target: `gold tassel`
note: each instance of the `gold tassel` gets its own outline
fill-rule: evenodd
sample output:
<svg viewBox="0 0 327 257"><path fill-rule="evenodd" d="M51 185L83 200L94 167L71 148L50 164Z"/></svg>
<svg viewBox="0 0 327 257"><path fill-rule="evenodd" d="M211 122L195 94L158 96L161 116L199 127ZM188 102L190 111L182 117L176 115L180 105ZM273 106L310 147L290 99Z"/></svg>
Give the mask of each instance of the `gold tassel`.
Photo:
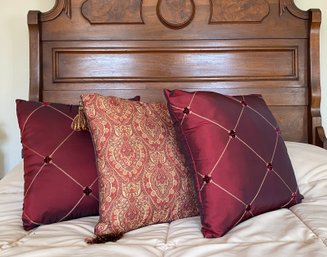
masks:
<svg viewBox="0 0 327 257"><path fill-rule="evenodd" d="M86 238L85 241L88 244L99 244L109 242L115 242L122 238L123 237L123 233L112 233L110 234L109 234L98 236L91 238Z"/></svg>
<svg viewBox="0 0 327 257"><path fill-rule="evenodd" d="M83 110L83 106L80 105L79 108L78 113L74 118L72 122L71 127L74 131L86 131L88 130L88 126L87 121L85 114Z"/></svg>

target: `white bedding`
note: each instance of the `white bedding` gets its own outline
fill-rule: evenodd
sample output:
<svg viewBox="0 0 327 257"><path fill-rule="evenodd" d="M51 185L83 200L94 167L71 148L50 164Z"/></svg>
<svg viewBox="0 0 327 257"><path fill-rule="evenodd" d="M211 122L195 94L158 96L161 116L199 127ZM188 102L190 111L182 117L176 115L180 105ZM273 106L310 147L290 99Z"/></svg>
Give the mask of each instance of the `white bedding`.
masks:
<svg viewBox="0 0 327 257"><path fill-rule="evenodd" d="M290 157L292 161L300 189L305 198L302 203L294 206L290 209L283 209L257 216L238 225L223 237L214 239L204 239L201 233L200 218L196 217L179 220L175 222L148 226L125 234L123 238L116 243L109 243L97 245L86 245L84 239L93 235L93 229L99 217L89 217L48 225L41 226L28 232L23 230L21 220L23 193L23 179L22 164L20 164L4 178L0 182L0 256L26 256L30 257L45 256L49 257L54 256L109 256L120 257L127 256L148 257L152 256L179 257L238 256L246 257L279 256L305 256L314 257L327 256L327 151L311 145L287 142Z"/></svg>

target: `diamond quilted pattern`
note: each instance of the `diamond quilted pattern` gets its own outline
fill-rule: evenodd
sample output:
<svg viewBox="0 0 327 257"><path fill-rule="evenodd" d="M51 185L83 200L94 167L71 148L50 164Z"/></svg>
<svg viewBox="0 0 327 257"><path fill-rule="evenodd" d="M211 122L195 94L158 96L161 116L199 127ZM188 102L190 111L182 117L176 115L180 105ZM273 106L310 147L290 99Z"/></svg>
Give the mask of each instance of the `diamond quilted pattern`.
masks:
<svg viewBox="0 0 327 257"><path fill-rule="evenodd" d="M237 96L232 97L210 92L187 92L179 90L170 91L165 89L165 95L167 99L169 110L179 137L185 146L185 152L192 164L195 175L197 188L201 207L202 231L205 237L221 237L240 222L265 212L291 206L301 201L303 197L299 192L293 169L279 128L272 114L261 96L257 95Z"/></svg>
<svg viewBox="0 0 327 257"><path fill-rule="evenodd" d="M98 182L93 145L89 132L76 132L71 129L71 123L78 111L78 107L69 105L42 103L20 100L16 100L18 121L21 132L21 139L23 148L24 164L24 200L22 220L24 228L28 230L37 226L90 215L98 215Z"/></svg>

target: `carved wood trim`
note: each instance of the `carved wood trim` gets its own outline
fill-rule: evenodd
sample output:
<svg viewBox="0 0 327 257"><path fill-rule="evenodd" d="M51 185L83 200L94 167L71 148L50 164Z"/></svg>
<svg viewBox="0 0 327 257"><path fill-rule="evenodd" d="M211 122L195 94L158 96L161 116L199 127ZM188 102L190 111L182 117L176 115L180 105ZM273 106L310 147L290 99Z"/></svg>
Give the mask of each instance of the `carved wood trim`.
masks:
<svg viewBox="0 0 327 257"><path fill-rule="evenodd" d="M56 0L54 7L49 11L44 13L41 13L41 17L40 18L42 22L48 21L52 20L56 18L64 11L67 16L67 17L71 18L72 13L71 12L71 0Z"/></svg>
<svg viewBox="0 0 327 257"><path fill-rule="evenodd" d="M309 67L310 71L309 74L311 75L309 79L310 96L309 101L310 99L310 111L308 112L309 118L309 142L313 143L317 142L317 137L316 128L321 127L321 122L320 105L321 101L320 78L320 47L319 49L320 37L321 14L320 10L310 10L310 29L309 50L310 48L309 57Z"/></svg>
<svg viewBox="0 0 327 257"><path fill-rule="evenodd" d="M307 20L308 18L309 20L309 13L300 9L295 5L294 0L280 0L280 4L279 2L280 8L280 16L282 16L286 10L287 9L290 13L296 17Z"/></svg>
<svg viewBox="0 0 327 257"><path fill-rule="evenodd" d="M159 0L157 6L157 15L160 21L166 26L173 29L180 29L185 27L191 23L194 17L195 13L195 5L193 0L170 0L169 2L166 0Z"/></svg>
<svg viewBox="0 0 327 257"><path fill-rule="evenodd" d="M321 126L320 126L316 128L316 132L317 136L316 138L315 145L322 147L327 150L327 140L325 132L323 127Z"/></svg>
<svg viewBox="0 0 327 257"><path fill-rule="evenodd" d="M83 17L88 20L92 24L144 24L143 18L142 11L143 0L123 0L113 0L109 2L104 0L86 0L82 5L81 10Z"/></svg>
<svg viewBox="0 0 327 257"><path fill-rule="evenodd" d="M210 15L209 24L229 22L261 22L264 18L268 16L270 12L270 8L269 3L265 0L254 0L256 1L250 0L210 0Z"/></svg>
<svg viewBox="0 0 327 257"><path fill-rule="evenodd" d="M41 88L41 78L40 80L41 72L40 68L41 64L40 43L39 45L40 39L40 26L39 19L40 11L29 11L28 14L29 41L29 50L30 54L29 59L29 68L30 72L29 83L29 100L34 101L40 101L42 96Z"/></svg>

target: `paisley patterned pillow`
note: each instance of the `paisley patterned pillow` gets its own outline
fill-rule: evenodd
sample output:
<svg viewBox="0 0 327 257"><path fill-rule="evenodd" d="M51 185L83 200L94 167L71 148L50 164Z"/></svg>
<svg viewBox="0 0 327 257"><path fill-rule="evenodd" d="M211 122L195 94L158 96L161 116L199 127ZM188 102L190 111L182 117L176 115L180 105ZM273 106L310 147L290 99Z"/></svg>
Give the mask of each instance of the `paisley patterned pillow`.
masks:
<svg viewBox="0 0 327 257"><path fill-rule="evenodd" d="M95 147L99 177L100 217L94 233L103 241L115 241L126 232L150 224L165 222L169 222L176 219L197 215L198 213L196 197L191 177L185 167L183 158L176 144L175 132L166 107L163 103L147 103L131 101L110 96L103 96L96 94L82 95L82 100Z"/></svg>

